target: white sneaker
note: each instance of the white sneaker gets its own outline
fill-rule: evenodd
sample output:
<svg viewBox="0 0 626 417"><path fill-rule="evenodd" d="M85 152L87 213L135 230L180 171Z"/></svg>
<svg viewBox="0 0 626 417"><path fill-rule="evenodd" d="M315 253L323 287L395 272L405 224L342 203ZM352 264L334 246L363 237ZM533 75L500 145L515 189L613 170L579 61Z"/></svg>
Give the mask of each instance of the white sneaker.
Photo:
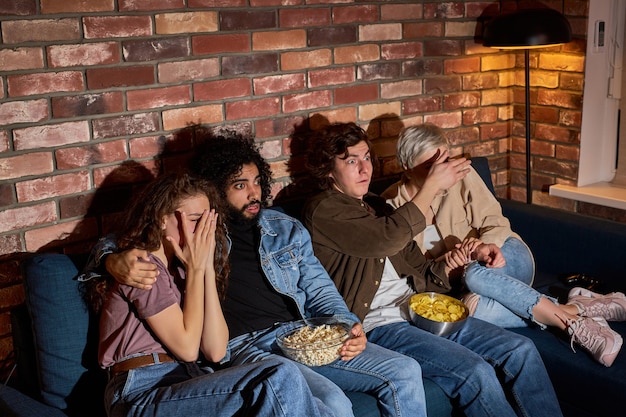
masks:
<svg viewBox="0 0 626 417"><path fill-rule="evenodd" d="M567 329L568 333L571 337L571 344L572 350L574 350L573 343L577 344L589 352L595 359L606 367L610 367L613 363L621 348L623 341L621 335L611 329L605 319L598 317L581 317L576 320L566 320Z"/></svg>
<svg viewBox="0 0 626 417"><path fill-rule="evenodd" d="M580 287L575 287L568 293L568 305L573 305L577 307L580 315L590 317L601 317L608 321L626 321L626 294L619 292L615 292L604 295L596 293Z"/></svg>

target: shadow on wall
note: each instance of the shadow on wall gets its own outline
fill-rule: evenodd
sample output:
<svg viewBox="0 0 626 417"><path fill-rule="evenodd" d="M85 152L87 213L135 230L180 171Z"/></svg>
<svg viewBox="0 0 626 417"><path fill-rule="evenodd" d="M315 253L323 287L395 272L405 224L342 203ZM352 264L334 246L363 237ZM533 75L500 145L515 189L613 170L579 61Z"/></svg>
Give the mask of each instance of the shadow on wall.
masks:
<svg viewBox="0 0 626 417"><path fill-rule="evenodd" d="M119 220L132 196L139 191L149 182L161 174L186 170L194 149L198 143L220 133L226 129L249 134L251 129L250 122L233 126L208 127L199 125L191 125L166 136L160 136L155 142L155 155L146 155L146 160L128 160L110 172L93 193L74 197L60 203L62 217L69 218L85 213L78 225L70 232L57 239L50 241L38 249L36 253L60 252L71 254L81 254L89 251L98 238L115 231L116 225L120 224Z"/></svg>
<svg viewBox="0 0 626 417"><path fill-rule="evenodd" d="M311 138L317 130L329 125L330 121L325 117L317 114L306 118L299 124L294 125L293 131L289 137L290 149L290 158L287 163L287 171L291 178L292 182L288 185L279 191L274 200L274 204L278 205L282 205L296 199L300 199L304 196L310 195L318 190L315 182L306 168L306 156Z"/></svg>
<svg viewBox="0 0 626 417"><path fill-rule="evenodd" d="M148 182L162 173L181 171L187 168L190 159L197 144L228 131L234 131L244 136L252 136L252 121L234 124L209 127L200 125L190 125L171 134L161 136L155 140L154 147L155 151L154 155L145 154L123 163L110 172L94 192L70 197L60 200L59 204L62 218L83 217L72 231L46 243L37 249L36 253L59 252L70 254L82 254L89 251L98 238L114 231L119 219L132 195L137 192ZM329 120L321 114L315 114L294 125L290 138L290 158L287 162L287 169L293 182L281 190L275 198L275 205L309 195L317 190L305 166L305 157L310 137L316 131L330 124ZM373 143L374 178L394 173L395 145L399 131L405 126L396 114L383 114L374 119L368 124L367 133ZM15 253L3 256L0 260L20 258L27 253ZM96 161L105 159L95 152L92 159ZM375 156L378 150L384 150L383 154ZM134 145L131 139L129 146Z"/></svg>

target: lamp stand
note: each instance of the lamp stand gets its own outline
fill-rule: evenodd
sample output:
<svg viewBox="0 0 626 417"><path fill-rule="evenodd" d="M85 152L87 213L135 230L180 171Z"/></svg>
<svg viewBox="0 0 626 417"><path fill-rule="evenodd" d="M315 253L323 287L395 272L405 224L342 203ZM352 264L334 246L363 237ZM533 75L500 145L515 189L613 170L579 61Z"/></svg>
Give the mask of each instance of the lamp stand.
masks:
<svg viewBox="0 0 626 417"><path fill-rule="evenodd" d="M530 123L530 70L529 49L525 49L525 129L526 151L526 199L528 204L532 204L531 168L531 156Z"/></svg>
<svg viewBox="0 0 626 417"><path fill-rule="evenodd" d="M571 27L564 15L556 10L545 7L539 8L523 8L510 13L505 13L495 17L488 21L483 30L483 45L490 47L502 49L525 49L525 128L526 150L526 185L527 203L532 204L531 154L530 123L531 116L530 107L530 68L529 49L557 45L570 42L572 38Z"/></svg>

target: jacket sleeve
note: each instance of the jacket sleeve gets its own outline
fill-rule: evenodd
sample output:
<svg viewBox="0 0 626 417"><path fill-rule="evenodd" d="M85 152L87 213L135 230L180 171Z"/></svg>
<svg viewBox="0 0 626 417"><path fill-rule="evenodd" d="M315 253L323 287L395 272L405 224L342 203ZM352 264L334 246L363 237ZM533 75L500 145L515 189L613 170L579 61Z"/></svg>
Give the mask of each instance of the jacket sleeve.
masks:
<svg viewBox="0 0 626 417"><path fill-rule="evenodd" d="M393 264L401 275L411 274L414 289L416 292L432 291L440 293L449 291L452 287L448 276L445 271L445 262L431 260L423 256L419 247L413 240L410 244L405 247L399 256L391 258ZM412 274L413 271L418 271L418 275ZM405 264L409 266L405 269Z"/></svg>
<svg viewBox="0 0 626 417"><path fill-rule="evenodd" d="M87 281L94 278L100 279L109 275L105 267L104 261L107 255L112 253L116 253L118 249L115 235L111 234L101 238L100 238L91 251L86 264L81 273L75 278L79 281Z"/></svg>
<svg viewBox="0 0 626 417"><path fill-rule="evenodd" d="M321 241L333 247L332 249L350 256L366 258L391 256L400 252L412 239L415 234L424 229L425 225L425 217L414 204L408 203L395 210L387 215L377 215L369 211L365 203L351 197L330 193L328 198L316 200L306 206L304 212L304 221L309 230L320 235L321 239L316 238L316 243Z"/></svg>
<svg viewBox="0 0 626 417"><path fill-rule="evenodd" d="M298 282L298 286L306 295L306 300L304 304L304 309L307 317L315 317L332 316L342 318L349 323L353 324L360 321L348 308L343 298L338 291L334 283L323 266L315 255L312 246L310 234L302 224L298 222L298 226L301 230L302 235L300 251L301 257L298 263L300 278Z"/></svg>

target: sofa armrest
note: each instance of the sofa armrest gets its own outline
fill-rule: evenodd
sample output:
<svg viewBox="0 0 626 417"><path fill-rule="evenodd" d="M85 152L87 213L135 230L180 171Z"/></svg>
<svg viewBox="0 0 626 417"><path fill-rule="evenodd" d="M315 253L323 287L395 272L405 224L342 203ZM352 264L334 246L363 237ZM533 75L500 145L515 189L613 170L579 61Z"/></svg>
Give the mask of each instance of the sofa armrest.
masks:
<svg viewBox="0 0 626 417"><path fill-rule="evenodd" d="M7 417L31 417L35 416L58 417L67 417L67 415L57 408L45 405L26 395L16 389L6 385L0 385L0 415Z"/></svg>

